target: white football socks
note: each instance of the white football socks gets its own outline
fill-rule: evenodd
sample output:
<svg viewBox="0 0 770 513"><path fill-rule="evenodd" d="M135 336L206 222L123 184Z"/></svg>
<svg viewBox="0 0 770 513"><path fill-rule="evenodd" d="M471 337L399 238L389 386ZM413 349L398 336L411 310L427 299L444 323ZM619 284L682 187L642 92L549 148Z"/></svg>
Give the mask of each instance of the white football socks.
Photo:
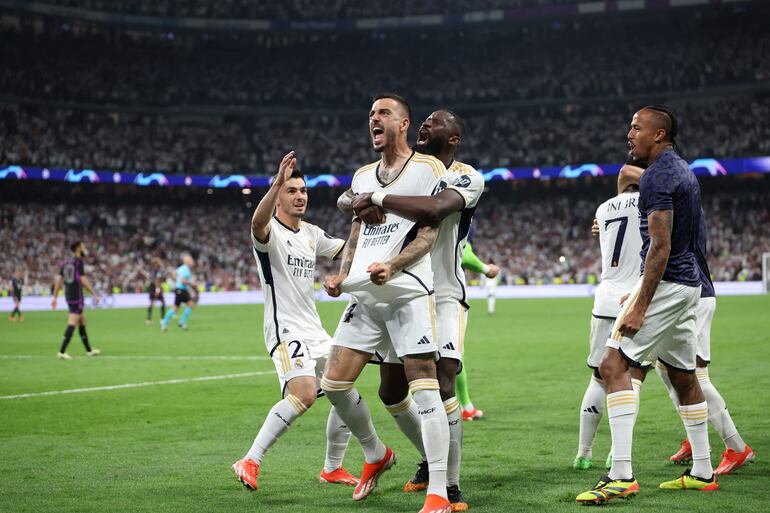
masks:
<svg viewBox="0 0 770 513"><path fill-rule="evenodd" d="M307 409L302 402L293 395L289 394L285 398L274 405L269 412L260 430L246 456L260 465L264 455L270 448L288 429L296 418L301 416Z"/></svg>
<svg viewBox="0 0 770 513"><path fill-rule="evenodd" d="M633 479L633 472L631 463L633 430L637 415L639 394L634 390L622 390L607 395L607 408L612 440L612 467L609 473L611 479Z"/></svg>
<svg viewBox="0 0 770 513"><path fill-rule="evenodd" d="M736 452L743 452L745 449L745 443L740 436L728 410L725 402L722 396L714 386L710 380L708 367L696 369L696 377L697 377L707 403L709 412L708 419L712 426L719 435L725 444L726 448L731 449Z"/></svg>
<svg viewBox="0 0 770 513"><path fill-rule="evenodd" d="M708 406L705 400L701 403L690 405L680 405L679 409L679 413L684 424L691 447L693 465L691 471L692 475L706 479L710 479L713 474L710 458L707 426L708 412Z"/></svg>
<svg viewBox="0 0 770 513"><path fill-rule="evenodd" d="M385 405L386 410L390 413L396 422L403 434L410 440L424 461L425 459L425 450L423 444L421 425L421 419L419 414L417 405L408 392L406 397L399 403L392 405Z"/></svg>
<svg viewBox="0 0 770 513"><path fill-rule="evenodd" d="M429 482L427 494L434 494L447 499L447 465L449 445L449 427L446 413L440 397L438 379L415 379L408 384L418 407L421 419L423 443L429 467Z"/></svg>
<svg viewBox="0 0 770 513"><path fill-rule="evenodd" d="M449 443L447 473L447 486L459 486L460 480L461 454L462 447L463 429L462 414L456 396L444 401L444 406L447 416L449 431Z"/></svg>
<svg viewBox="0 0 770 513"><path fill-rule="evenodd" d="M383 459L386 453L386 448L377 435L372 422L369 410L364 400L353 386L353 382L331 380L324 377L321 381L321 387L335 408L337 413L360 443L367 463L376 463Z"/></svg>
<svg viewBox="0 0 770 513"><path fill-rule="evenodd" d="M339 416L334 407L332 406L329 413L326 430L327 444L324 467L324 471L328 473L342 467L345 453L347 448L351 433L344 422Z"/></svg>
<svg viewBox="0 0 770 513"><path fill-rule="evenodd" d="M606 395L603 381L592 375L582 400L580 413L579 434L579 446L577 456L588 459L592 459L592 448L598 427L603 415Z"/></svg>

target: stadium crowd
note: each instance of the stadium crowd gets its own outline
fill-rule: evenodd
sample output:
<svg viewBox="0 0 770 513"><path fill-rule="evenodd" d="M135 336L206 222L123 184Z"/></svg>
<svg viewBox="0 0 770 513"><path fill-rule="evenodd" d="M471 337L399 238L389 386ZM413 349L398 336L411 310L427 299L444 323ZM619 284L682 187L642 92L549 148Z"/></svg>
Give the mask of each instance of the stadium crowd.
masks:
<svg viewBox="0 0 770 513"><path fill-rule="evenodd" d="M512 25L420 32L328 34L280 33L215 36L209 33L131 32L90 25L79 29L49 21L42 30L39 26L12 28L0 32L0 90L6 95L63 102L104 103L127 106L280 106L305 109L358 108L376 90L409 91L412 104L423 105L509 102L538 99L569 99L701 90L724 86L770 82L770 34L766 29L770 8L753 15L736 15L630 20L609 24L601 18L568 23ZM659 33L648 41L642 53L629 33ZM452 47L452 59L436 58ZM640 73L640 69L655 69L655 73ZM377 55L377 66L372 66L372 56Z"/></svg>
<svg viewBox="0 0 770 513"><path fill-rule="evenodd" d="M161 257L169 278L183 251L192 253L199 263L194 272L197 282L209 290L245 290L259 287L248 230L252 207L191 202L184 207L184 219L179 219L179 205L127 205L86 204L4 203L0 207L0 252L14 256L0 263L0 277L5 285L17 268L27 273L27 293L47 294L72 241L82 238L88 249L87 270L98 291L142 291L147 284L152 257ZM600 273L598 242L590 236L590 225L597 205L613 193L613 177L601 179L519 183L513 190L498 184L483 198L475 217L477 226L474 248L481 258L499 264L504 284L593 283ZM761 254L770 247L770 210L767 180L718 178L703 180L704 209L708 217L710 238L709 260L713 277L718 280L761 280ZM336 237L345 238L349 229L348 220L331 206L332 201L317 199L321 194L312 193L307 220L317 224ZM336 269L335 262L320 262L315 274L318 280Z"/></svg>
<svg viewBox="0 0 770 513"><path fill-rule="evenodd" d="M230 118L206 117L193 120L165 116L23 107L0 107L0 164L18 164L30 166L196 174L266 174L289 148L296 149L302 169L309 173L345 174L376 158L371 149L364 112L358 117L258 118ZM609 163L623 161L626 135L631 115L640 105L567 105L558 107L465 114L467 130L460 153L461 159L478 167L561 166L590 162ZM739 97L682 104L680 109L681 125L680 145L686 158L711 157L721 158L770 155L770 98ZM414 122L416 127L426 113L419 113Z"/></svg>
<svg viewBox="0 0 770 513"><path fill-rule="evenodd" d="M381 16L405 16L423 14L452 13L475 11L489 9L512 8L576 3L580 0L430 0L418 2L412 2L408 0L394 0L387 2L348 0L337 0L322 2L315 2L311 0L271 1L245 0L221 0L217 2L206 0L47 0L47 3L103 11L156 16L175 16L217 18L320 19L342 19Z"/></svg>

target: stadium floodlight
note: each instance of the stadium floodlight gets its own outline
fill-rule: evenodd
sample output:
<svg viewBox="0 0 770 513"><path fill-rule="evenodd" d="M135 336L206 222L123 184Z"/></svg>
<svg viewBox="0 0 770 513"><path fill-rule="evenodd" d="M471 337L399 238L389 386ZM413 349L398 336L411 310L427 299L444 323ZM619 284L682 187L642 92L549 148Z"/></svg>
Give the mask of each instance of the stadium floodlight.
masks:
<svg viewBox="0 0 770 513"><path fill-rule="evenodd" d="M767 294L770 290L770 252L765 252L762 256L762 273L763 293Z"/></svg>

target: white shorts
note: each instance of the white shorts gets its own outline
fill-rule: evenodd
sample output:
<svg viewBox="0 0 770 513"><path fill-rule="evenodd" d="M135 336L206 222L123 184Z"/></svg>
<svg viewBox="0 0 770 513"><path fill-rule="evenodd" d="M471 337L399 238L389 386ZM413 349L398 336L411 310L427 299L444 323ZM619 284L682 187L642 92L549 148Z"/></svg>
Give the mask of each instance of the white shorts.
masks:
<svg viewBox="0 0 770 513"><path fill-rule="evenodd" d="M325 366L327 357L333 341L331 338L321 341L306 342L301 336L291 332L284 332L280 343L274 339L266 339L268 351L273 361L278 376L281 393L284 397L287 383L294 378L304 376L316 378L318 391L320 391L320 382Z"/></svg>
<svg viewBox="0 0 770 513"><path fill-rule="evenodd" d="M436 299L437 341L440 358L448 358L455 359L462 362L464 350L464 341L467 322L467 308L462 303L455 299L447 297Z"/></svg>
<svg viewBox="0 0 770 513"><path fill-rule="evenodd" d="M404 302L388 303L380 303L373 305L368 305L351 300L341 318L336 331L334 344L342 347L346 347L374 355L378 354L384 356L394 353L400 359L410 355L430 353L437 353L435 308L434 295L424 295Z"/></svg>
<svg viewBox="0 0 770 513"><path fill-rule="evenodd" d="M705 363L710 363L710 343L711 327L716 307L716 297L703 297L699 299L696 308L696 316L697 356L701 358Z"/></svg>
<svg viewBox="0 0 770 513"><path fill-rule="evenodd" d="M631 365L640 367L649 362L653 362L657 359L669 367L688 372L694 372L696 367L696 306L700 296L700 286L692 287L671 282L661 281L646 312L640 331L631 337L623 337L617 330L624 317L636 300L642 284L641 277L623 306L613 327L612 333L605 346L618 349Z"/></svg>
<svg viewBox="0 0 770 513"><path fill-rule="evenodd" d="M607 340L611 335L616 318L598 317L592 315L591 319L591 323L589 355L587 359L587 366L595 370L598 369L601 360L604 354Z"/></svg>

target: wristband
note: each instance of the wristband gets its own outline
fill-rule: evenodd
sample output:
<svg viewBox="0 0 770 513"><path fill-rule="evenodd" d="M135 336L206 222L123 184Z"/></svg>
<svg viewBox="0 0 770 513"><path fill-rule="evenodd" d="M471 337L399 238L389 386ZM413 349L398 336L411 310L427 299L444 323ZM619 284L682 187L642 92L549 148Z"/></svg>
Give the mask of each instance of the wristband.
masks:
<svg viewBox="0 0 770 513"><path fill-rule="evenodd" d="M488 265L486 264L482 264L482 274L486 274L485 275L489 272L490 269Z"/></svg>
<svg viewBox="0 0 770 513"><path fill-rule="evenodd" d="M373 204L382 207L383 205L383 201L387 194L379 191L377 192L372 193L371 200Z"/></svg>

